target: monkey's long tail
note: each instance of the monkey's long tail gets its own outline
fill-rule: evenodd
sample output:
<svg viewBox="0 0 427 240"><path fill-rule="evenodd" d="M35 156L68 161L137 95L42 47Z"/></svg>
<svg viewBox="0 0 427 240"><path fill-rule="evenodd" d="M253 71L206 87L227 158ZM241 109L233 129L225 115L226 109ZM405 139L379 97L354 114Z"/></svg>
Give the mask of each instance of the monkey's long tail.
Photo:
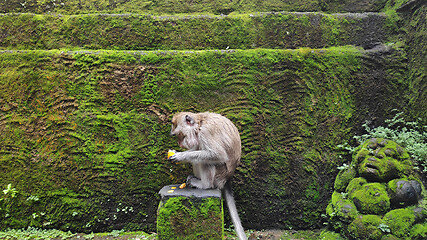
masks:
<svg viewBox="0 0 427 240"><path fill-rule="evenodd" d="M235 202L233 195L233 193L230 182L228 180L223 189L224 195L229 212L238 237L241 240L247 240L244 230L242 226L241 221L238 214Z"/></svg>

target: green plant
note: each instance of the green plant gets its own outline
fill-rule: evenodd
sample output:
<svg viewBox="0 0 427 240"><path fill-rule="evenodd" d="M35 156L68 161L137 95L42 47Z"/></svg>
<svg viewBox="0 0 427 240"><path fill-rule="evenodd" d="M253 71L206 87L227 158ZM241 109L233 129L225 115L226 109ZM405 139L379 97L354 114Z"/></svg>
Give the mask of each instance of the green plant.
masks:
<svg viewBox="0 0 427 240"><path fill-rule="evenodd" d="M3 190L3 193L6 195L10 195L11 198L14 198L18 192L15 188L12 188L12 184L8 184L6 189Z"/></svg>
<svg viewBox="0 0 427 240"><path fill-rule="evenodd" d="M358 143L360 144L371 138L385 138L394 141L407 150L417 165L415 167L423 172L427 172L427 131L426 133L427 126L419 126L419 123L415 121L410 122L406 122L402 115L404 114L401 112L395 115L392 119L385 120L386 126L380 126L372 128L368 126L368 122L362 125L367 133L360 136L354 136ZM347 143L345 143L337 146L338 148L349 151L350 153L354 152L356 148L352 147Z"/></svg>
<svg viewBox="0 0 427 240"><path fill-rule="evenodd" d="M34 196L32 195L30 196L25 200L29 201L38 202L40 200L38 196Z"/></svg>
<svg viewBox="0 0 427 240"><path fill-rule="evenodd" d="M12 187L12 184L8 184L6 189L3 190L3 196L0 196L0 220L4 218L8 218L11 214L11 209L12 209L16 198L18 193L19 193L16 189Z"/></svg>
<svg viewBox="0 0 427 240"><path fill-rule="evenodd" d="M386 233L390 233L390 229L389 226L383 223L382 223L378 225L378 227L382 232Z"/></svg>
<svg viewBox="0 0 427 240"><path fill-rule="evenodd" d="M345 163L341 166L337 167L338 170L344 170L349 168L351 166Z"/></svg>
<svg viewBox="0 0 427 240"><path fill-rule="evenodd" d="M120 234L124 232L123 228L122 230L114 230L108 235L114 236L112 237L116 237L120 236Z"/></svg>
<svg viewBox="0 0 427 240"><path fill-rule="evenodd" d="M411 155L411 156L418 165L417 167L421 167L423 172L427 172L427 131L426 133L427 126L419 126L419 122L405 122L404 118L400 115L404 113L397 113L392 119L385 120L388 126L384 127L380 126L376 128L370 128L366 123L363 125L368 133L359 137L355 137L360 143L370 138L375 137L382 138L386 138L394 141L406 149Z"/></svg>
<svg viewBox="0 0 427 240"><path fill-rule="evenodd" d="M95 235L93 232L84 236L85 239L94 239Z"/></svg>

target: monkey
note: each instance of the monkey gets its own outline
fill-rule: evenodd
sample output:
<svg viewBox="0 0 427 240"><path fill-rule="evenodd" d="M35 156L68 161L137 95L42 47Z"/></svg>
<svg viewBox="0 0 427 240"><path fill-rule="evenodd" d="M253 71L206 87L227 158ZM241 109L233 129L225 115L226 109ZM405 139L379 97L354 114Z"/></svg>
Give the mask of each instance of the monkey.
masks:
<svg viewBox="0 0 427 240"><path fill-rule="evenodd" d="M169 158L173 162L184 162L191 163L193 168L193 175L189 175L186 182L187 186L202 189L220 189L224 195L231 218L238 236L240 240L247 239L238 214L230 183L230 179L233 175L237 166L240 162L241 154L241 141L239 132L237 128L228 118L216 113L207 112L201 113L182 112L175 114L172 118L171 136L176 136L180 147L188 150L181 152L177 152Z"/></svg>

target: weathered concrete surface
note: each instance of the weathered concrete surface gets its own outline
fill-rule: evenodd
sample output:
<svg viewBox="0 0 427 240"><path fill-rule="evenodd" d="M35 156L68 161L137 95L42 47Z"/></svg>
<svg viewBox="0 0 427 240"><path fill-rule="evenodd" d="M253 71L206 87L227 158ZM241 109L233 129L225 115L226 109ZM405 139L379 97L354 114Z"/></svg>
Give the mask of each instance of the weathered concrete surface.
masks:
<svg viewBox="0 0 427 240"><path fill-rule="evenodd" d="M179 185L172 185L164 186L159 192L160 196L161 195L162 199L167 199L171 197L183 196L184 197L208 198L221 198L221 191L217 189L207 189L207 190L192 188L188 188L188 187L181 189L178 187L181 185L177 184Z"/></svg>

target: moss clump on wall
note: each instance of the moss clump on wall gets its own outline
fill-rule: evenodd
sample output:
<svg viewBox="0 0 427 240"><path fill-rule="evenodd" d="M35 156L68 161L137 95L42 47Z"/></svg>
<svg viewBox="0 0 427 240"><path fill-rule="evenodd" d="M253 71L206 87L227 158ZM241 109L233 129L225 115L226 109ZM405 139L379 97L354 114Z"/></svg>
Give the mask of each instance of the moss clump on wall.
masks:
<svg viewBox="0 0 427 240"><path fill-rule="evenodd" d="M228 16L212 15L190 16L162 16L119 14L61 15L9 14L0 15L0 27L4 33L0 37L0 49L47 49L70 48L128 50L147 50L170 49L180 50L189 49L221 49L282 48L293 48L306 47L317 48L346 45L352 44L366 48L370 48L384 40L387 34L382 27L387 16L376 14L348 14L296 13L281 12L277 13L262 13ZM375 31L374 35L366 36Z"/></svg>
<svg viewBox="0 0 427 240"><path fill-rule="evenodd" d="M206 198L200 199L192 198L188 199L184 197L172 197L160 202L157 221L157 232L159 239L223 239L224 235L223 222L223 218L224 214L221 199L217 198Z"/></svg>

